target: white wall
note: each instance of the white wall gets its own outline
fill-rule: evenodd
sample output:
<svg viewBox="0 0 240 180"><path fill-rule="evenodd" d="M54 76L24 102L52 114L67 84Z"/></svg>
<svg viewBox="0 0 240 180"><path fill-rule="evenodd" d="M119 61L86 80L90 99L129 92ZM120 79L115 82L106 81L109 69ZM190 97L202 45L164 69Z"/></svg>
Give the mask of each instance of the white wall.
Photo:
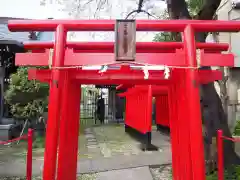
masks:
<svg viewBox="0 0 240 180"><path fill-rule="evenodd" d="M230 69L229 74L229 78L227 86L228 86L229 104L230 104L228 110L228 120L230 128L233 130L234 126L235 126L236 120L239 120L239 113L236 113L237 107L237 105L233 105L240 102L239 99L238 94L240 87L240 70L237 68L233 68L235 69ZM234 67L240 67L240 33L220 33L219 36L219 41L223 43L229 43L230 45L229 52L232 52L235 56L235 60L234 58L235 63ZM219 20L240 20L240 10L234 9L232 5L232 0L222 0L221 4L218 9L217 14Z"/></svg>
<svg viewBox="0 0 240 180"><path fill-rule="evenodd" d="M221 42L225 42L230 44L231 46L230 51L234 53L236 58L235 59L235 67L240 67L240 48L239 50L240 44L240 33L220 33L219 40ZM222 0L220 7L219 5L219 10L217 11L218 19L221 20L240 20L240 10L237 10L233 8L232 4L232 0Z"/></svg>

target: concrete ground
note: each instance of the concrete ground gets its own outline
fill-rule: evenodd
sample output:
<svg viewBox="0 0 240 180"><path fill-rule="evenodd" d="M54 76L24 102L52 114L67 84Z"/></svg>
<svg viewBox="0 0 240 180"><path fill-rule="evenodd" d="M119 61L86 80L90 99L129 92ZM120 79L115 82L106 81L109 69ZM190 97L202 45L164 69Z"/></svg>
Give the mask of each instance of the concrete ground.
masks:
<svg viewBox="0 0 240 180"><path fill-rule="evenodd" d="M117 177L119 173L126 174L126 177L119 176L119 179L129 179L150 180L162 174L161 167L171 163L171 155L169 137L166 135L161 134L154 129L152 134L153 144L160 148L158 151L146 152L141 151L139 142L133 139L125 133L123 125L107 125L105 126L99 126L85 129L83 133L79 137L79 149L78 172L79 179L92 180L100 180L109 176L109 180L113 176ZM5 147L0 149L0 177L19 177L25 175L25 152L22 147ZM33 174L37 179L41 174L41 169L43 162L43 149L39 148L34 150L33 170ZM170 171L168 167L166 171L168 175ZM138 174L139 170L142 174L139 178Z"/></svg>
<svg viewBox="0 0 240 180"><path fill-rule="evenodd" d="M104 179L129 180L135 179L142 180L171 180L171 156L170 139L168 135L157 132L155 128L153 128L152 138L152 142L155 146L160 147L158 151L152 151L145 152L141 151L139 142L133 139L125 133L123 125L107 125L103 126L97 126L85 129L79 136L79 154L77 174L79 180L100 180ZM18 145L0 146L0 180L24 180L25 172L26 143L21 143ZM43 156L44 148L37 148L33 150L33 180L41 180L41 171L43 163ZM236 151L240 153L240 143L236 143Z"/></svg>

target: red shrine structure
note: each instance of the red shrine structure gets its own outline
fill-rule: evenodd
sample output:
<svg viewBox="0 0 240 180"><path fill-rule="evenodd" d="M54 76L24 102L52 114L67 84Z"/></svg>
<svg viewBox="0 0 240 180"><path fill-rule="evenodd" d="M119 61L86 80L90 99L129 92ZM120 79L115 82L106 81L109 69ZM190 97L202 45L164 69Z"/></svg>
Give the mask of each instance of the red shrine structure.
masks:
<svg viewBox="0 0 240 180"><path fill-rule="evenodd" d="M161 116L168 118L171 132L173 176L174 180L205 180L205 169L200 106L199 85L221 79L221 72L216 70L200 70L199 66L234 66L234 57L232 53L220 53L229 49L227 44L205 43L195 43L194 33L198 32L211 32L236 31L240 30L240 21L206 21L184 20L138 20L129 26L123 23L123 32L116 25L119 21L109 20L14 20L9 22L8 26L10 31L56 31L55 42L34 43L24 44L24 48L32 51L28 53L20 53L16 54L15 64L19 66L49 66L49 69L43 69L33 68L29 70L29 79L37 79L50 84L49 108L44 163L43 180L76 180L79 122L81 84L118 84L123 87L129 87L127 91L120 95L127 97L125 124L144 134L151 132L151 122L152 96L156 97L159 110L157 115L161 122ZM115 31L121 34L124 40L114 43L66 42L67 31ZM128 37L128 32L135 29L137 31L167 31L182 32L183 42L135 42L133 37ZM149 70L149 76L145 80L143 71L131 68L130 64L155 65L162 65L170 67L170 76L166 79L163 70ZM107 70L101 73L97 70L84 70L81 66L104 65L120 64L120 68ZM115 47L122 43L124 44L123 48L116 53ZM200 53L196 53L196 49L200 49ZM53 57L50 53L53 48Z"/></svg>

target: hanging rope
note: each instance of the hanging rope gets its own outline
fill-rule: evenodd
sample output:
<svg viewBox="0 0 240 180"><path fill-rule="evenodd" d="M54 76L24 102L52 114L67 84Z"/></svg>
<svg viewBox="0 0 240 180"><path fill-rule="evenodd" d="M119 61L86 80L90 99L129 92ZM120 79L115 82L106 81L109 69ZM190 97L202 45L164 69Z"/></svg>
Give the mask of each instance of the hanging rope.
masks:
<svg viewBox="0 0 240 180"><path fill-rule="evenodd" d="M49 58L48 63L49 69L52 69L53 53L54 50L53 49L49 49Z"/></svg>
<svg viewBox="0 0 240 180"><path fill-rule="evenodd" d="M99 66L104 66L98 71L100 72L99 73L107 72L106 71L109 65L110 66L113 65L137 65L142 66L149 70L165 70L161 68L159 69L157 68L151 69L152 66L159 67L168 68L172 69L170 68L183 69L197 69L200 67L198 66L173 66L163 65L155 64L143 63L131 62L133 63L125 62L120 62L118 63L107 63L92 65L87 65L81 66L83 65L76 66L72 66L56 67L51 67L51 69L75 69L87 67ZM107 67L103 67L105 66L107 66ZM149 68L146 68L147 67Z"/></svg>

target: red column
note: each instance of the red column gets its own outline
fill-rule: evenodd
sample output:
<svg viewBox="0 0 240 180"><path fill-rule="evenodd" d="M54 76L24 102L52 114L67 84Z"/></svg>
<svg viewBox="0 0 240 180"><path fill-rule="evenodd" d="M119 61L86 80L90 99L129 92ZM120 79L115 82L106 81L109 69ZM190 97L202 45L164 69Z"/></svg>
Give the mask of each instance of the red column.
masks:
<svg viewBox="0 0 240 180"><path fill-rule="evenodd" d="M65 46L66 42L66 32L63 25L58 25L56 31L54 52L52 65L53 69L52 70L50 86L49 95L48 118L47 128L46 133L46 144L45 148L44 161L43 180L55 180L56 162L57 153L58 139L58 134L60 117L61 105L61 93L62 87L60 82L61 78L61 70L57 69L54 69L54 67L59 67L64 65Z"/></svg>
<svg viewBox="0 0 240 180"><path fill-rule="evenodd" d="M224 180L224 164L223 155L224 157L223 150L223 132L222 130L218 130L217 133L217 152L218 160L217 158L218 162L218 180Z"/></svg>
<svg viewBox="0 0 240 180"><path fill-rule="evenodd" d="M152 85L150 85L148 86L147 97L147 111L145 120L145 124L147 128L148 132L151 132L152 126Z"/></svg>
<svg viewBox="0 0 240 180"><path fill-rule="evenodd" d="M196 74L197 70L192 68L186 70L186 76L185 80L186 84L185 88L186 102L186 111L185 118L187 119L186 123L189 123L190 141L190 149L192 172L192 180L206 180L205 174L204 151L202 131L202 124L200 108L200 97L199 86L196 82ZM185 28L184 35L184 48L186 55L186 61L189 67L197 67L196 52L194 32L193 28L189 25Z"/></svg>
<svg viewBox="0 0 240 180"><path fill-rule="evenodd" d="M155 100L156 108L156 124L161 125L165 127L169 127L169 106L168 95L166 94L162 95L160 95L156 96L156 102Z"/></svg>
<svg viewBox="0 0 240 180"><path fill-rule="evenodd" d="M185 81L185 70L181 69L176 69L174 73L174 103L175 109L173 113L174 113L174 119L171 119L172 122L170 123L171 127L170 126L171 132L174 135L170 136L173 138L172 145L173 158L175 162L174 166L175 166L176 170L174 176L174 180L192 180L191 177L192 177L191 173L191 165L190 152L189 145L190 141L188 124L189 124L188 120L186 116L187 112L186 105Z"/></svg>
<svg viewBox="0 0 240 180"><path fill-rule="evenodd" d="M78 146L79 127L80 115L80 104L81 92L81 88L80 84L71 81L69 76L69 72L65 72L65 79L63 95L62 104L61 116L60 129L59 150L58 159L58 165L57 180L76 180L77 168ZM68 71L70 70L65 70Z"/></svg>
<svg viewBox="0 0 240 180"><path fill-rule="evenodd" d="M179 144L178 148L179 152L181 171L180 171L182 179L183 180L192 180L192 173L191 162L192 160L190 155L191 153L189 144L191 143L190 141L189 124L188 113L192 110L188 108L186 100L188 97L185 89L186 85L186 80L185 82L186 77L186 73L184 69L178 69L178 77L179 77L177 82L178 100L178 117L179 115L178 122L178 133L179 131L178 138Z"/></svg>
<svg viewBox="0 0 240 180"><path fill-rule="evenodd" d="M32 152L33 146L32 148L33 142L33 131L32 129L28 129L28 145L27 156L27 160L26 164L27 162L26 174L27 178L25 179L29 180L32 180Z"/></svg>
<svg viewBox="0 0 240 180"><path fill-rule="evenodd" d="M172 83L169 89L169 93L168 97L169 101L170 117L169 126L170 124L170 135L171 139L172 155L172 162L173 176L173 180L176 180L181 179L177 177L179 177L179 160L178 145L178 134L177 119L176 112L177 114L176 107L176 99L177 101L175 87Z"/></svg>

